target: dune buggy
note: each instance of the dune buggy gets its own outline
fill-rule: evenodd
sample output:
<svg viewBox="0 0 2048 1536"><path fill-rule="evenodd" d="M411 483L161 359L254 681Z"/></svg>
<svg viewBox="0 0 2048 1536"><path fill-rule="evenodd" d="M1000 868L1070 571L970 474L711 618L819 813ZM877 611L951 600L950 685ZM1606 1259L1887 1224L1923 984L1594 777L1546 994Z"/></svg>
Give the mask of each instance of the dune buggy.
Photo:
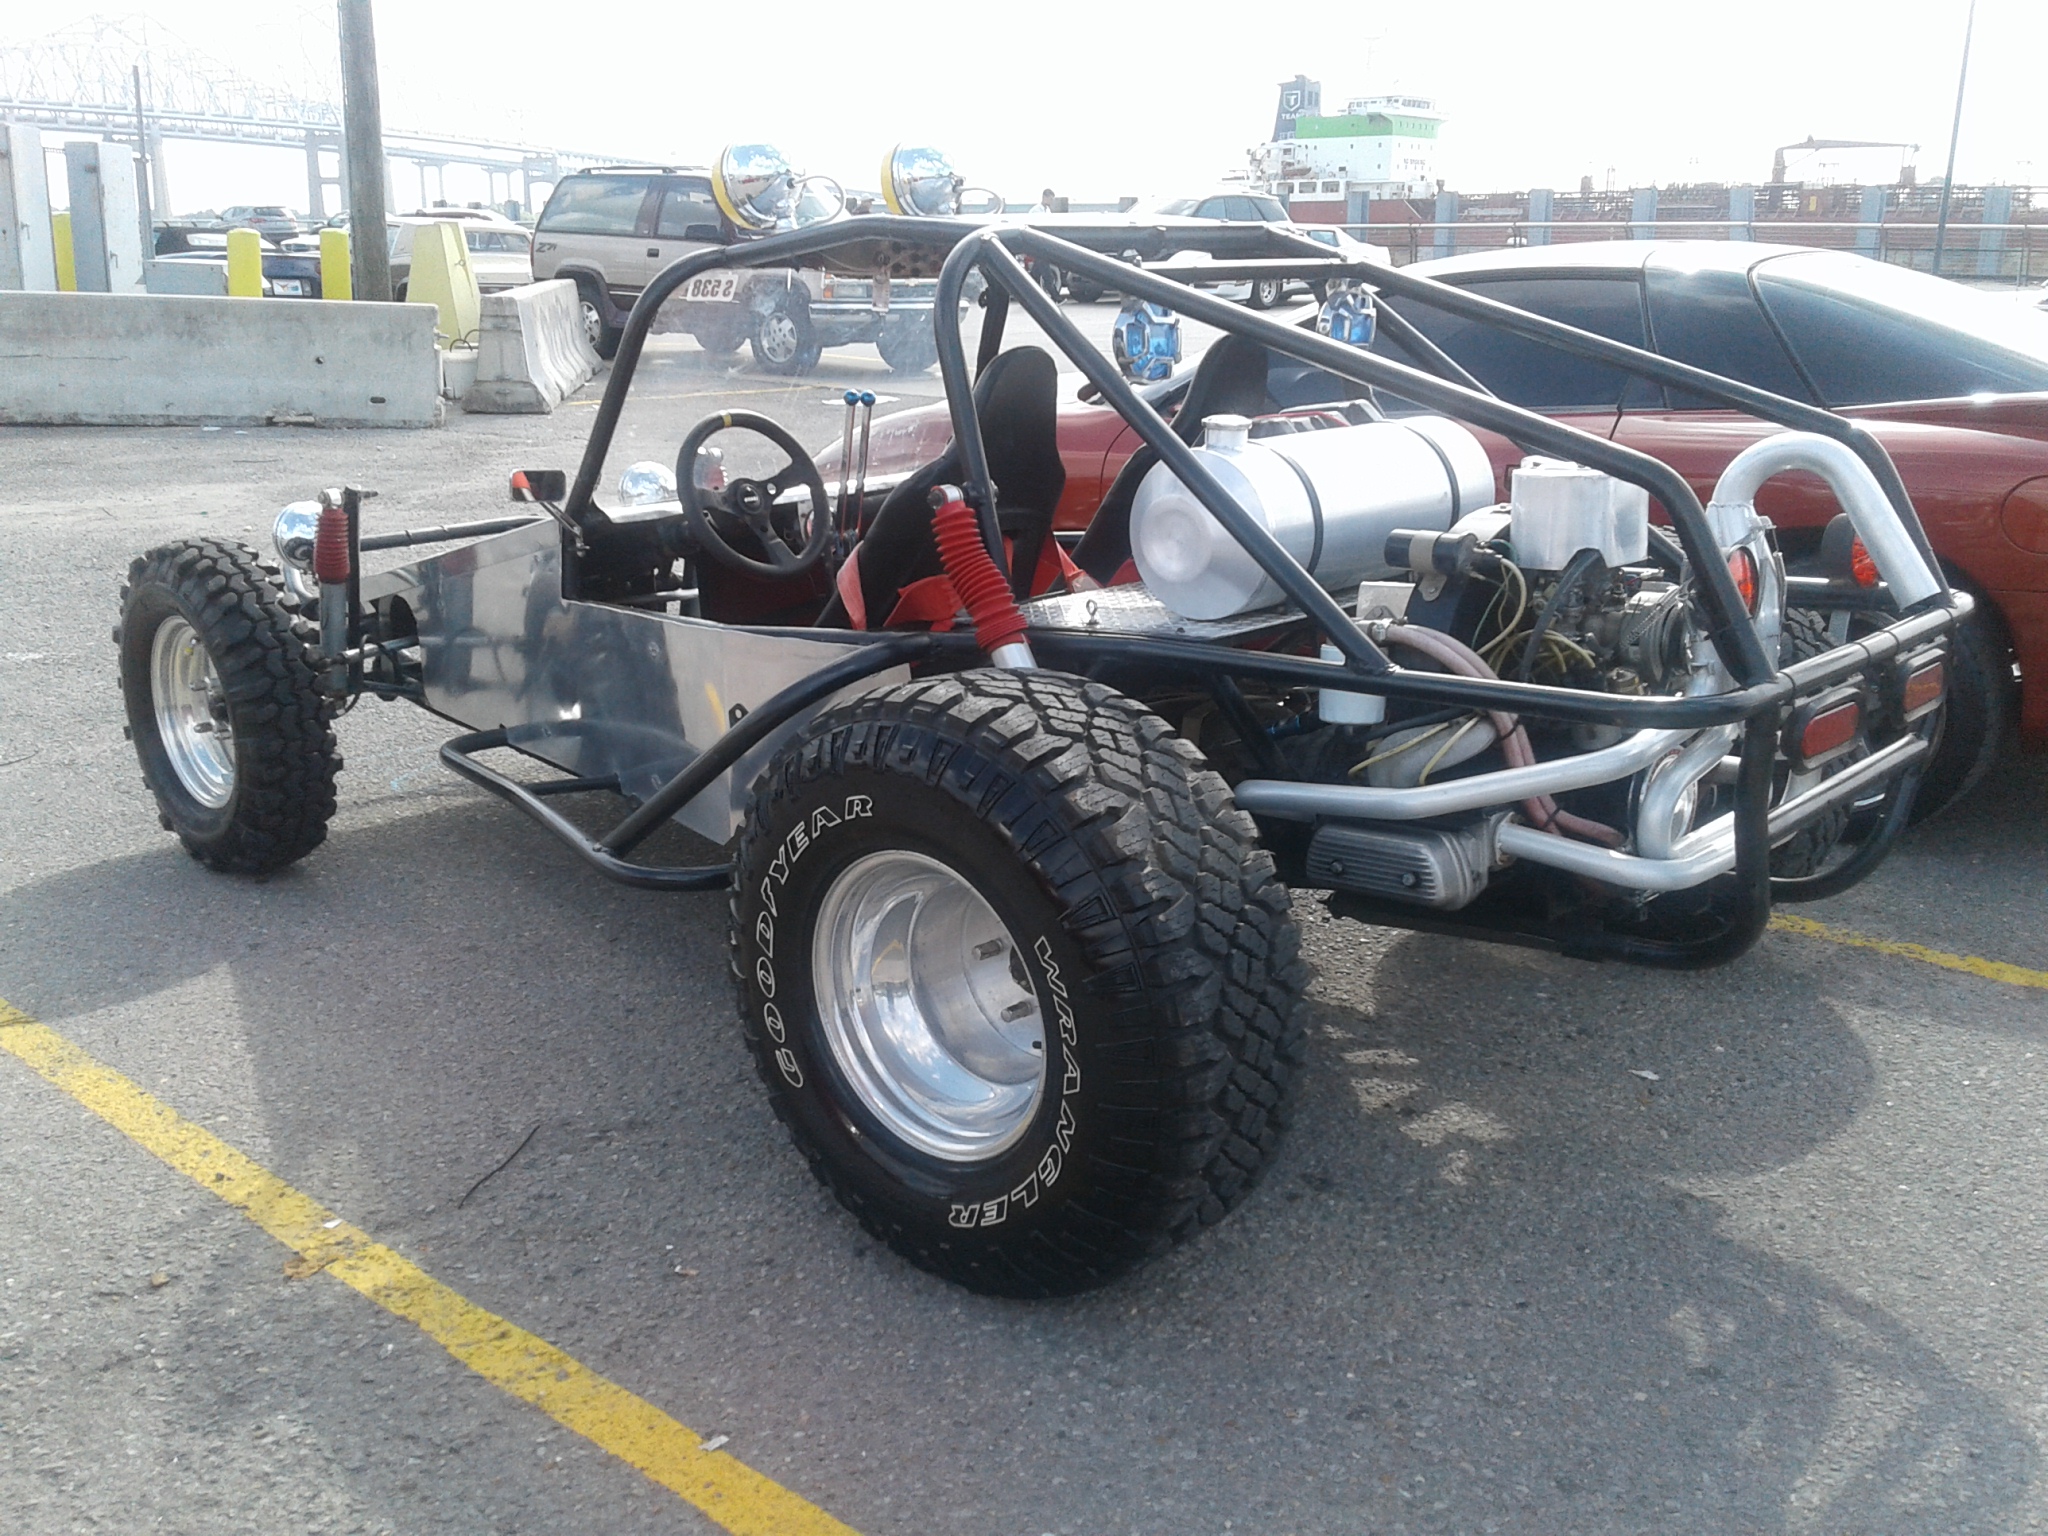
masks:
<svg viewBox="0 0 2048 1536"><path fill-rule="evenodd" d="M1890 460L1853 422L1264 228L1044 232L939 219L863 218L691 254L654 277L634 308L578 471L515 474L525 516L366 537L351 488L280 518L281 571L239 544L189 540L135 562L117 630L129 724L165 821L198 859L225 871L274 871L317 846L334 805L336 707L362 695L411 700L457 725L445 763L539 821L603 876L653 890L724 892L742 1026L775 1109L815 1173L876 1236L919 1265L983 1292L1041 1296L1091 1287L1225 1215L1256 1183L1286 1125L1301 1048L1291 891L1317 893L1340 916L1657 966L1705 967L1742 954L1779 900L1838 892L1873 869L1900 833L1942 712L1944 642L1967 600L1945 589ZM810 265L856 277L937 281L933 341L950 401L952 439L923 466L872 484L825 474L783 426L735 409L700 421L678 444L674 498L604 506L599 486L651 319L667 296L707 272ZM1405 296L1771 419L1788 428L1731 463L1706 507L1665 464L1490 397L1399 317ZM1139 393L1077 332L1019 262L1028 256L1177 311L1222 333L1176 390ZM1052 355L1004 338L1018 307L1143 439L1073 549L1052 528L1062 489ZM1192 241L1201 277L1370 285L1427 372L1187 289L1164 260ZM1823 475L1844 505L1839 574L1787 579L1753 495L1784 470ZM677 868L634 856L671 819L731 847L729 857ZM781 467L748 475L704 451L719 432L760 439ZM1528 453L1503 504L1475 429L1504 434ZM558 808L576 795L624 796L630 811L593 836ZM973 274L987 280L972 356L958 316ZM452 548L370 573L364 556L410 543ZM1824 618L1856 609L1859 639L1831 646ZM1874 588L1846 575L1855 550L1883 575ZM1385 393L1439 413L1382 416Z"/></svg>

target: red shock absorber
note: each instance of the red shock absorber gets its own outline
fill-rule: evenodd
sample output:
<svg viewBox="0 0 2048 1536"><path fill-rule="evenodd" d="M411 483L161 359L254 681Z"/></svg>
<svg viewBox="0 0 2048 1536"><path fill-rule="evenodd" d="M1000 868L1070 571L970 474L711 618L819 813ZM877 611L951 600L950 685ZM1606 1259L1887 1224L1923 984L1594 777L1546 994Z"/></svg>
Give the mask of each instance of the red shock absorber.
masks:
<svg viewBox="0 0 2048 1536"><path fill-rule="evenodd" d="M338 503L323 506L317 522L312 559L312 572L318 582L323 584L347 582L352 575L346 510Z"/></svg>
<svg viewBox="0 0 2048 1536"><path fill-rule="evenodd" d="M1026 669L1036 664L1023 638L1027 623L988 550L976 516L956 486L938 486L933 492L935 540L946 573L974 624L977 642L997 666Z"/></svg>

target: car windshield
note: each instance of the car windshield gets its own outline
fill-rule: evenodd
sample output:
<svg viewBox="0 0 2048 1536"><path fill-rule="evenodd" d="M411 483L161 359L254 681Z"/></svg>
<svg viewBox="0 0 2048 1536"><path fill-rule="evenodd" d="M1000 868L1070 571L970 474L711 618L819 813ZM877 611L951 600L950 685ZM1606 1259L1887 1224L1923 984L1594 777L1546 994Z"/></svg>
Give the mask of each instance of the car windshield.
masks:
<svg viewBox="0 0 2048 1536"><path fill-rule="evenodd" d="M1804 252L1769 259L1756 269L1757 288L1767 308L1826 404L1837 407L1890 401L1961 397L1981 393L2048 391L2048 318L1955 283L1846 253Z"/></svg>
<svg viewBox="0 0 2048 1536"><path fill-rule="evenodd" d="M1160 202L1151 211L1158 214L1172 216L1183 216L1192 214L1200 200L1192 198L1175 198Z"/></svg>
<svg viewBox="0 0 2048 1536"><path fill-rule="evenodd" d="M265 206L256 208L252 211L254 216L265 217L281 218L286 216L286 210L279 206Z"/></svg>

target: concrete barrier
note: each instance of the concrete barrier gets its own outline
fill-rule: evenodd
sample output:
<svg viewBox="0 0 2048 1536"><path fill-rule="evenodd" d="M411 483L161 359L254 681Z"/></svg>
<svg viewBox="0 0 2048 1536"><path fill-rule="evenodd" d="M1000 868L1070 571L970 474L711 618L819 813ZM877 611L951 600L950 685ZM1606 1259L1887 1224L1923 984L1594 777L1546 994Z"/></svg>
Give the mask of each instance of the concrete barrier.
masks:
<svg viewBox="0 0 2048 1536"><path fill-rule="evenodd" d="M213 260L191 261L151 257L144 264L145 290L151 294L226 297L228 293L227 267L224 261Z"/></svg>
<svg viewBox="0 0 2048 1536"><path fill-rule="evenodd" d="M484 295L481 300L479 349L476 380L462 398L463 410L473 413L546 413L593 375L600 363L584 331L578 290L572 281L556 279Z"/></svg>
<svg viewBox="0 0 2048 1536"><path fill-rule="evenodd" d="M440 366L434 343L434 312L425 306L262 301L187 296L0 292L0 423L72 425L280 425L429 427L441 424Z"/></svg>
<svg viewBox="0 0 2048 1536"><path fill-rule="evenodd" d="M0 122L0 290L55 291L58 285L45 159L39 130L31 125Z"/></svg>

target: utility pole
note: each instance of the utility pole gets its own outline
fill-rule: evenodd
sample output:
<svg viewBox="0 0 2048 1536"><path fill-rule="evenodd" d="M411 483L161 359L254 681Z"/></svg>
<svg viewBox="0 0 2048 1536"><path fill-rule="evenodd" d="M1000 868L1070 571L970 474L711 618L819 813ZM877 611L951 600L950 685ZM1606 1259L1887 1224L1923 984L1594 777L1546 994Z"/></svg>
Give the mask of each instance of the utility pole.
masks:
<svg viewBox="0 0 2048 1536"><path fill-rule="evenodd" d="M140 66L138 62L132 68L137 130L136 152L137 162L136 170L138 211L143 254L146 262L154 253L155 243L151 167L148 130L145 116Z"/></svg>
<svg viewBox="0 0 2048 1536"><path fill-rule="evenodd" d="M386 174L371 0L338 0L344 112L344 155L347 173L354 294L357 299L388 302L392 296L386 223Z"/></svg>
<svg viewBox="0 0 2048 1536"><path fill-rule="evenodd" d="M1951 198L1957 144L1962 116L1976 0L1970 0L1966 23L1966 28L1950 144L1939 207L1933 257L1933 274L1940 277Z"/></svg>

